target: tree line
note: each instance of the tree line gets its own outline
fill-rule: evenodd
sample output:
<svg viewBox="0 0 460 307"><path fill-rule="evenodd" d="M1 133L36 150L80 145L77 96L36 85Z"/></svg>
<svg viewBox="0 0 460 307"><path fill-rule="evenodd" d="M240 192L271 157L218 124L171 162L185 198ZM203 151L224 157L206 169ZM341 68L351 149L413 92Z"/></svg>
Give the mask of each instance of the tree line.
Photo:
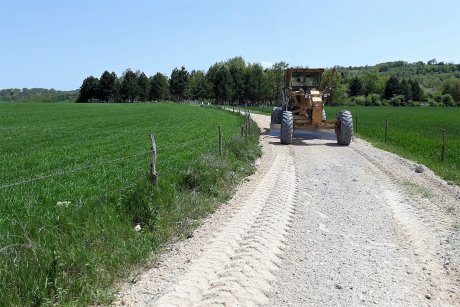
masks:
<svg viewBox="0 0 460 307"><path fill-rule="evenodd" d="M11 88L9 89L4 89L0 90L0 101L24 101L47 102L56 102L68 100L73 101L78 97L78 90L70 91L61 91L53 89L37 88L25 88L21 89L15 88Z"/></svg>
<svg viewBox="0 0 460 307"><path fill-rule="evenodd" d="M84 79L80 89L79 102L138 102L167 100L180 101L188 100L209 101L218 104L228 103L235 104L249 104L254 105L263 104L278 105L281 101L281 93L284 86L284 74L288 64L284 62L277 62L269 68L263 68L259 63L248 63L241 57L235 57L226 61L216 63L206 70L193 70L189 72L185 67L174 68L169 76L159 73L149 77L142 72L128 69L119 77L113 72L104 71L99 78L91 76ZM328 103L341 104L377 105L416 105L423 104L453 106L460 105L460 65L439 63L432 59L427 64L420 62L410 64L403 61L388 62L372 66L344 68L337 65L334 69L326 69L322 79L321 87L331 86L333 91ZM423 80L429 79L442 78L435 87L427 87ZM334 78L330 77L334 70Z"/></svg>
<svg viewBox="0 0 460 307"><path fill-rule="evenodd" d="M258 63L248 63L241 57L235 57L223 62L214 63L207 71L199 70L188 71L185 67L174 68L169 77L159 72L149 78L142 72L128 69L119 77L113 72L104 71L99 79L93 76L85 78L80 88L80 93L77 102L123 102L172 100L176 101L193 100L203 101L211 100L219 104L226 102L241 103L271 103L279 100L284 83L284 72L288 65L284 62L275 63L271 68L264 68Z"/></svg>
<svg viewBox="0 0 460 307"><path fill-rule="evenodd" d="M338 71L343 75L343 79L346 80L341 97L341 101L347 104L370 105L412 105L453 106L460 105L460 64L437 62L436 59L431 59L425 63L421 61L413 63L402 61L389 62L378 64L374 66L350 67L337 67Z"/></svg>

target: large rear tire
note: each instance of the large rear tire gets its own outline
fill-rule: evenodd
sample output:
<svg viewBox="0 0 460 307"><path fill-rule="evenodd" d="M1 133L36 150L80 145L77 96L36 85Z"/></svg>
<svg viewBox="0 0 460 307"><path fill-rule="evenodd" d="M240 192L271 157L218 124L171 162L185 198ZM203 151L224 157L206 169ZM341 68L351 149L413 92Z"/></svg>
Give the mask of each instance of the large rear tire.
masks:
<svg viewBox="0 0 460 307"><path fill-rule="evenodd" d="M275 107L272 109L271 118L271 124L281 124L282 115L283 111L281 107Z"/></svg>
<svg viewBox="0 0 460 307"><path fill-rule="evenodd" d="M350 143L352 138L353 128L353 123L352 116L351 112L347 111L341 111L337 113L337 118L338 126L336 130L337 142L339 145L348 146Z"/></svg>
<svg viewBox="0 0 460 307"><path fill-rule="evenodd" d="M281 127L280 140L282 144L287 144L287 145L292 143L293 133L293 119L292 112L288 111L284 111L282 114Z"/></svg>

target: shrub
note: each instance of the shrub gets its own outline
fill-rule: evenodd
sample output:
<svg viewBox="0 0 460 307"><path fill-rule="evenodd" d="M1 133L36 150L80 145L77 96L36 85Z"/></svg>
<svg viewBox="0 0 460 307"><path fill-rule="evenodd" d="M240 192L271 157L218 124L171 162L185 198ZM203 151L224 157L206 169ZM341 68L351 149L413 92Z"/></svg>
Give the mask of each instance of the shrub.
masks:
<svg viewBox="0 0 460 307"><path fill-rule="evenodd" d="M366 105L366 97L364 96L356 96L354 99L354 101L356 104L357 105Z"/></svg>
<svg viewBox="0 0 460 307"><path fill-rule="evenodd" d="M452 107L456 106L456 103L455 103L453 98L451 94L446 94L442 95L442 102L445 106Z"/></svg>

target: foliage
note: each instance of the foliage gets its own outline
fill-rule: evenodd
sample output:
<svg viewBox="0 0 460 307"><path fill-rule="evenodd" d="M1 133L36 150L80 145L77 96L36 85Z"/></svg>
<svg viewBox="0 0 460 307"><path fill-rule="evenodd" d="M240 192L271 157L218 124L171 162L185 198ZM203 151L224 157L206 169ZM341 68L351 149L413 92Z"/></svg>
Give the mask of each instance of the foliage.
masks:
<svg viewBox="0 0 460 307"><path fill-rule="evenodd" d="M98 93L99 81L98 79L92 76L88 76L90 77L85 78L81 87L80 90L79 96L77 100L80 102L87 102L91 100L96 97L97 97Z"/></svg>
<svg viewBox="0 0 460 307"><path fill-rule="evenodd" d="M136 73L129 69L124 72L124 73L122 77L121 84L120 92L122 100L125 101L130 102L134 102L140 91L138 80L138 77Z"/></svg>
<svg viewBox="0 0 460 307"><path fill-rule="evenodd" d="M138 91L137 96L140 101L147 101L149 96L150 88L150 83L148 78L143 72L139 72L138 75Z"/></svg>
<svg viewBox="0 0 460 307"><path fill-rule="evenodd" d="M16 102L23 101L46 102L52 102L67 101L69 100L74 101L78 97L79 93L77 90L71 91L61 91L53 89L35 88L30 88L16 89L10 88L12 89L4 89L0 90L0 101L5 101Z"/></svg>
<svg viewBox="0 0 460 307"><path fill-rule="evenodd" d="M91 93L94 95L101 101L105 102L109 102L113 96L114 92L115 94L117 80L117 76L114 72L110 73L108 71L104 71L104 72L99 79L97 94Z"/></svg>
<svg viewBox="0 0 460 307"><path fill-rule="evenodd" d="M460 79L447 79L449 80L445 80L442 86L442 93L445 94L450 94L455 101L460 102Z"/></svg>
<svg viewBox="0 0 460 307"><path fill-rule="evenodd" d="M210 66L207 71L193 71L189 73L185 67L174 68L169 79L159 79L159 74L155 80L156 84L152 86L153 76L147 81L145 74L139 71L136 75L139 80L138 85L130 96L118 95L123 85L124 78L115 83L115 89L109 101L136 101L161 100L169 97L176 101L181 101L186 99L203 100L211 99L219 104L230 103L257 105L261 104L280 105L282 98L281 93L284 88L285 70L289 64L280 61L269 68L263 68L259 63L248 63L239 55L224 62L218 62ZM354 67L343 67L337 66L333 69L326 69L323 75L320 90L330 87L332 91L328 101L334 104L368 104L360 98L356 100L358 96L373 97L370 105L390 104L399 105L419 105L423 102L431 103L435 96L428 96L439 94L442 100L441 94L450 94L456 102L460 101L460 65L438 62L433 59L426 64L422 62L410 63L399 61L378 64L374 66ZM85 101L107 101L107 93L95 93L94 96L87 96ZM169 87L168 95L164 90L165 82ZM108 72L103 74L106 79ZM81 88L85 90L86 83Z"/></svg>
<svg viewBox="0 0 460 307"><path fill-rule="evenodd" d="M190 78L188 84L187 93L187 97L188 97L194 100L198 100L202 101L209 98L211 95L211 85L206 77L205 73L202 71L197 71L193 70L190 75Z"/></svg>
<svg viewBox="0 0 460 307"><path fill-rule="evenodd" d="M180 70L176 68L173 69L169 82L170 92L172 96L175 100L180 101L184 100L185 96L185 92L188 85L190 75L183 65Z"/></svg>
<svg viewBox="0 0 460 307"><path fill-rule="evenodd" d="M247 139L236 138L244 121L243 117L221 110L174 104L141 104L133 105L111 104L20 104L0 103L0 133L6 136L1 148L0 191L0 306L66 305L108 305L112 296L110 285L117 279L130 273L134 264L139 264L166 241L188 236L201 217L213 211L219 203L227 199L240 179L253 171L252 163L260 152L258 145L258 130L254 129ZM157 144L159 181L157 186L152 186L148 181L150 154L149 134L154 130ZM216 142L217 125L223 126L224 156L218 156ZM142 230L137 233L133 228L139 224ZM240 156L240 151L248 153Z"/></svg>
<svg viewBox="0 0 460 307"><path fill-rule="evenodd" d="M150 100L155 101L161 101L167 99L169 96L169 92L168 77L158 72L154 76L150 78L150 89L149 96Z"/></svg>

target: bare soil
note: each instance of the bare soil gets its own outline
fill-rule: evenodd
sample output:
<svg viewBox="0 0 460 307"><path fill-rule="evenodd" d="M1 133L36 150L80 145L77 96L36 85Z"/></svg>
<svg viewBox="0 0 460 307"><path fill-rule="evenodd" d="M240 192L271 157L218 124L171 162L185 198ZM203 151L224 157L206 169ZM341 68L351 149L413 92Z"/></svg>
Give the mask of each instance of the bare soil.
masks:
<svg viewBox="0 0 460 307"><path fill-rule="evenodd" d="M132 283L124 284L114 305L135 306L200 306L221 304L234 306L377 305L428 305L433 306L460 305L460 188L446 183L427 169L422 173L415 173L416 163L375 148L367 142L355 138L349 147L337 146L332 132L324 132L322 139L296 140L290 146L280 145L279 140L266 135L269 124L269 116L253 114L252 116L264 133L261 138L263 156L258 162L258 171L242 183L235 196L215 213L207 218L190 239L171 245L155 266L143 273Z"/></svg>

